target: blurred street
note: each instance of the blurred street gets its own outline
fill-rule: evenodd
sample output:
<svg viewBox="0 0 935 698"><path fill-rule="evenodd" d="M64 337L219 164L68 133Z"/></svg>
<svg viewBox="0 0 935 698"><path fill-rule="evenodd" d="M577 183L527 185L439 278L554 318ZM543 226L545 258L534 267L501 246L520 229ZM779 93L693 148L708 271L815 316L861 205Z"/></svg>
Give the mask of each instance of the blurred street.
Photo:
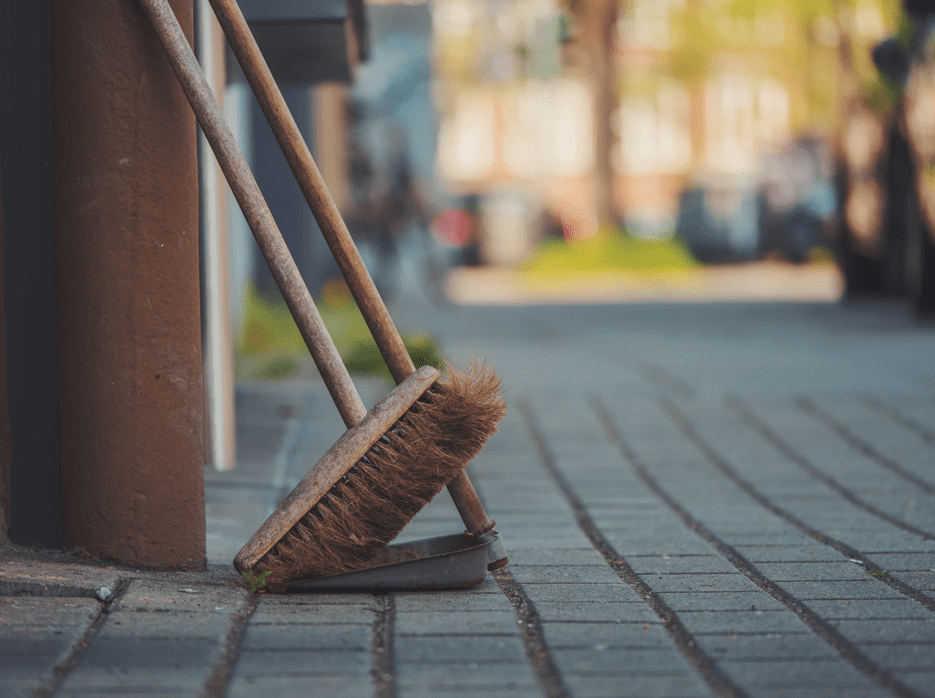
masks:
<svg viewBox="0 0 935 698"><path fill-rule="evenodd" d="M4 697L26 695L33 687L56 696L124 695L435 696L935 696L935 368L935 332L895 306L828 303L721 303L437 308L415 295L401 297L393 311L398 324L437 332L447 356L487 358L503 378L510 410L498 433L471 466L471 477L509 547L511 565L464 592L259 596L253 604L236 582L229 560L276 504L340 434L343 428L320 382L242 383L238 390L239 463L232 473L207 472L209 575L150 573L3 551L0 581L6 593L40 595L3 597L0 614ZM444 492L411 523L402 540L460 532L462 525ZM372 379L359 381L366 402L376 401L388 388ZM93 597L103 583L117 592L106 605Z"/></svg>

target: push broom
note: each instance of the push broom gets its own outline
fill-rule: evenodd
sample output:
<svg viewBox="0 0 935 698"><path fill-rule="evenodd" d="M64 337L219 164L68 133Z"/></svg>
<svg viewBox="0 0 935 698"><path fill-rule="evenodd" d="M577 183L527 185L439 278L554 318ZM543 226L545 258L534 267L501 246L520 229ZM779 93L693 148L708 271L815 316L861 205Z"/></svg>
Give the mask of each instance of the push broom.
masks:
<svg viewBox="0 0 935 698"><path fill-rule="evenodd" d="M140 0L226 177L330 393L348 429L240 551L234 562L239 571L271 572L270 585L277 589L296 579L324 576L360 568L401 530L422 507L447 485L470 535L488 537L488 569L495 569L508 563L505 551L463 469L495 431L505 409L497 379L491 370L475 364L468 372L448 371L442 380L433 368L416 371L301 137L235 2L211 0L217 14L296 173L298 180L399 387L367 413L242 155L224 119L167 0ZM297 137L302 146L287 147L281 134Z"/></svg>

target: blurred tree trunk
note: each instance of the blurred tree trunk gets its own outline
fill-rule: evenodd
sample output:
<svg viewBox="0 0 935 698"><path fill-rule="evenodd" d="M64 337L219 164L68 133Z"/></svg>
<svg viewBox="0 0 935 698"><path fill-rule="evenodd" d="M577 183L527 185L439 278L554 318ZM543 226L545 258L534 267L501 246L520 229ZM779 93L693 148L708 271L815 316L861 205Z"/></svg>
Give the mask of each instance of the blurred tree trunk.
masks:
<svg viewBox="0 0 935 698"><path fill-rule="evenodd" d="M622 214L615 201L614 174L612 162L613 135L612 122L616 109L618 81L617 70L616 41L618 10L618 0L574 0L569 4L580 28L578 42L587 58L587 66L594 96L594 145L595 205L599 227L614 227Z"/></svg>

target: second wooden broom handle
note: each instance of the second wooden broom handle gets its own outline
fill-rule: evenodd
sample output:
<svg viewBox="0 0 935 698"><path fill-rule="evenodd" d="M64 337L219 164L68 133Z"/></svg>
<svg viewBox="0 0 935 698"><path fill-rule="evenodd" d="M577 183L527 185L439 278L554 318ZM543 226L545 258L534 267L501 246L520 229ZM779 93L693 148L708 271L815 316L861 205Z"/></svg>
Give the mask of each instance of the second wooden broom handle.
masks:
<svg viewBox="0 0 935 698"><path fill-rule="evenodd" d="M166 0L139 0L149 17L169 61L236 198L330 393L348 427L359 424L367 411L330 336L237 143L224 121L218 105L172 10Z"/></svg>
<svg viewBox="0 0 935 698"><path fill-rule="evenodd" d="M416 369L359 253L310 152L235 0L209 0L224 32L262 109L335 259L388 366L397 385ZM463 472L447 487L468 530L473 533L489 531L492 525L467 475Z"/></svg>

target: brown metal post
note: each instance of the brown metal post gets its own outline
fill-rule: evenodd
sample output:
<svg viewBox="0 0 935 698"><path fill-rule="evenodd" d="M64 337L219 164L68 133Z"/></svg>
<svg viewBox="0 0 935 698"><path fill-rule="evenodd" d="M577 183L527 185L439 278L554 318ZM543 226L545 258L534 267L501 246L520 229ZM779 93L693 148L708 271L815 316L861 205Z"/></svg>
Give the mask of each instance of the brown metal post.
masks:
<svg viewBox="0 0 935 698"><path fill-rule="evenodd" d="M205 520L203 474L204 415L199 306L197 150L194 117L146 17L135 0L54 0L52 13L54 186L57 288L59 306L63 511L66 544L127 563L154 567L199 569L205 566ZM171 0L190 42L193 25L192 0Z"/></svg>
<svg viewBox="0 0 935 698"><path fill-rule="evenodd" d="M10 500L9 495L11 452L11 445L7 393L6 335L5 330L5 291L3 271L3 223L2 188L0 188L0 543L6 542L10 521Z"/></svg>

